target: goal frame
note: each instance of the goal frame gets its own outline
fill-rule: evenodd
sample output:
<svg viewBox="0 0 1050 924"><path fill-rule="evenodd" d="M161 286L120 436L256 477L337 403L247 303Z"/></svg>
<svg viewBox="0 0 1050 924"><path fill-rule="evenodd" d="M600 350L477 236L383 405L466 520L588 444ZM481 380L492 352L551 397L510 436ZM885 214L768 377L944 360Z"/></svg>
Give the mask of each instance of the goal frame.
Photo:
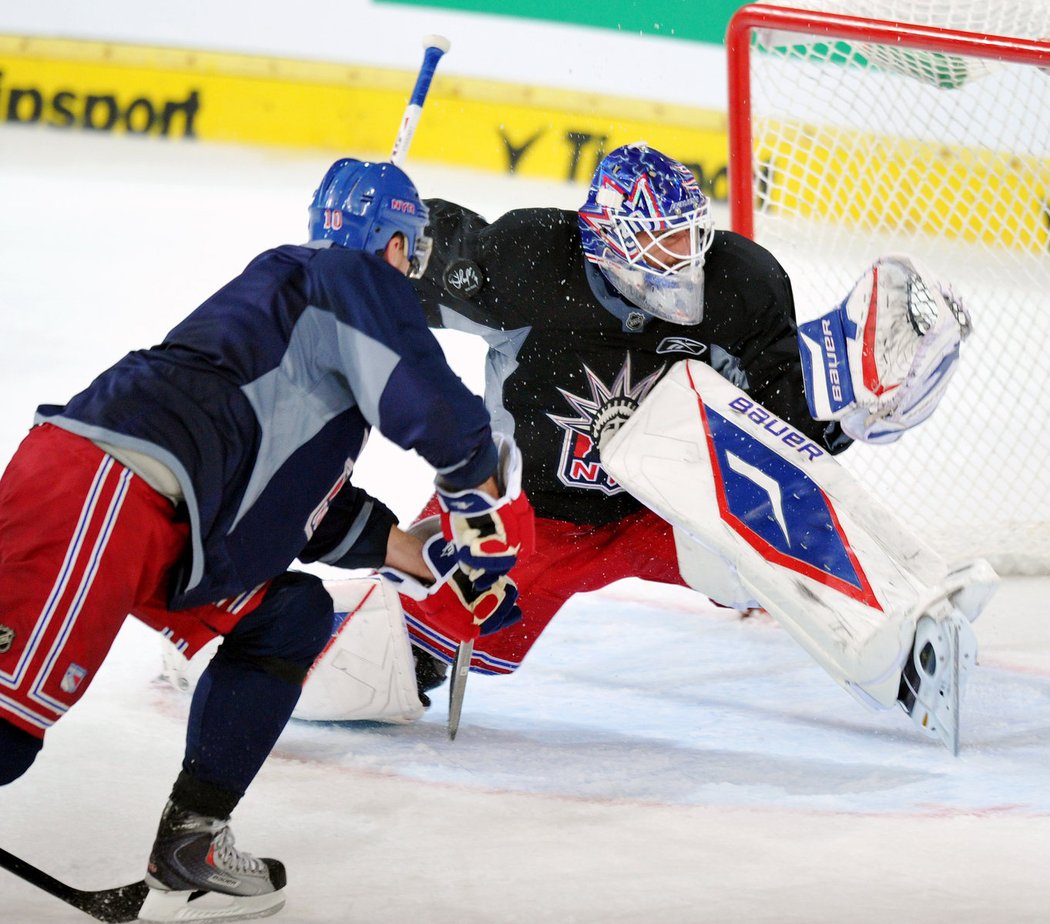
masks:
<svg viewBox="0 0 1050 924"><path fill-rule="evenodd" d="M834 40L871 41L919 51L955 52L977 58L999 60L1050 68L1050 43L1010 37L987 35L950 29L791 8L761 3L752 3L741 8L731 17L726 36L728 79L728 185L731 229L751 239L754 235L755 184L751 114L751 37L753 30L761 28L815 35Z"/></svg>

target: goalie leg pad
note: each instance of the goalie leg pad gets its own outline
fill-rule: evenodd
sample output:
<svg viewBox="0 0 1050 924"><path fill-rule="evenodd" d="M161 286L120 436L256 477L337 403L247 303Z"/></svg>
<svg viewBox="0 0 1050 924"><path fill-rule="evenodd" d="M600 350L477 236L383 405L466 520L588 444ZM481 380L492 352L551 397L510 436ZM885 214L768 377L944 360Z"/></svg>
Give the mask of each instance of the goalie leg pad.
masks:
<svg viewBox="0 0 1050 924"><path fill-rule="evenodd" d="M391 724L407 724L423 715L424 707L418 696L414 662L398 595L378 577L324 583L335 607L331 637L309 670L292 717L303 720L326 721L373 721ZM162 638L162 678L181 691L192 692L219 645L220 639L213 640L188 661L168 639Z"/></svg>
<svg viewBox="0 0 1050 924"><path fill-rule="evenodd" d="M713 551L678 527L674 527L673 531L679 569L682 577L688 586L724 606L744 612L761 608L761 604L753 598L750 590L744 587L735 568L727 558Z"/></svg>
<svg viewBox="0 0 1050 924"><path fill-rule="evenodd" d="M394 724L405 724L417 720L425 711L418 695L414 663L403 613L397 593L378 577L327 583L326 587L336 604L337 618L331 639L312 666L293 716L300 719L324 721L366 720Z"/></svg>
<svg viewBox="0 0 1050 924"><path fill-rule="evenodd" d="M916 623L921 614L960 609L971 619L979 613L997 579L984 561L951 572L944 560L904 528L892 513L875 502L831 455L761 407L703 363L689 360L678 364L658 383L631 418L602 447L602 463L621 485L705 550L699 581L722 561L732 573L723 580L763 605L840 685L866 705L889 710L898 702L901 672L913 646Z"/></svg>

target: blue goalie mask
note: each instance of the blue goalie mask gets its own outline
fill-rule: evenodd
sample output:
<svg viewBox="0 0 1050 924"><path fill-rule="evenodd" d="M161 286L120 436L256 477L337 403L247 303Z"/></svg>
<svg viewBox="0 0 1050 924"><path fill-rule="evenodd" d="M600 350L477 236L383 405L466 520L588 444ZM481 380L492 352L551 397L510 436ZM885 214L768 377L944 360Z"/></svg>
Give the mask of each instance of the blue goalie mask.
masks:
<svg viewBox="0 0 1050 924"><path fill-rule="evenodd" d="M603 158L592 180L586 203L579 210L579 224L585 258L599 267L612 286L631 303L654 316L678 324L697 324L703 317L704 260L715 232L707 198L688 168L639 142L615 149Z"/></svg>
<svg viewBox="0 0 1050 924"><path fill-rule="evenodd" d="M393 234L404 234L410 264L409 277L420 278L425 271L431 248L431 240L425 233L429 213L411 180L400 168L391 163L372 163L346 158L335 162L326 173L314 195L309 211L308 229L311 241L329 241L336 246L382 254Z"/></svg>

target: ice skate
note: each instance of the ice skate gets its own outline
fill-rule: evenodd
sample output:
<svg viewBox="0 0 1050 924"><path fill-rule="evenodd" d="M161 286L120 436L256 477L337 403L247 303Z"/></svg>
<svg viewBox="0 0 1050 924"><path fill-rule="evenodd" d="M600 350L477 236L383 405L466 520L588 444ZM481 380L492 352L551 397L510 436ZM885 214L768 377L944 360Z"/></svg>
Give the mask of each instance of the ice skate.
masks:
<svg viewBox="0 0 1050 924"><path fill-rule="evenodd" d="M286 876L283 864L276 860L256 858L235 848L233 834L226 819L211 818L183 810L170 801L164 811L150 857L145 880L150 889L139 916L145 922L200 921L236 921L272 915L283 907Z"/></svg>
<svg viewBox="0 0 1050 924"><path fill-rule="evenodd" d="M921 616L917 622L914 645L901 674L899 702L920 729L928 735L938 738L957 756L959 747L961 693L968 673L976 662L977 648L976 637L968 621L953 608L946 617L936 618L928 614Z"/></svg>

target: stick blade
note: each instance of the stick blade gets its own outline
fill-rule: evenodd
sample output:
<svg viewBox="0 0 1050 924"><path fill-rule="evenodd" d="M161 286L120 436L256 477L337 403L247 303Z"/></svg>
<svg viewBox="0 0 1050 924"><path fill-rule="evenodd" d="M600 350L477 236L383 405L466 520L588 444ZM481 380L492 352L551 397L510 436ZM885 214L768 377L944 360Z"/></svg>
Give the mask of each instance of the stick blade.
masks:
<svg viewBox="0 0 1050 924"><path fill-rule="evenodd" d="M471 659L473 654L474 640L460 641L453 664L450 685L450 692L448 722L448 729L450 740L455 740L458 731Z"/></svg>
<svg viewBox="0 0 1050 924"><path fill-rule="evenodd" d="M125 924L136 921L149 891L148 887L144 881L138 881L118 888L93 892L82 892L80 897L69 901L70 904L98 920L110 924Z"/></svg>
<svg viewBox="0 0 1050 924"><path fill-rule="evenodd" d="M95 891L77 889L55 878L22 859L0 848L0 867L73 907L107 924L122 924L136 920L149 891L148 887L143 880L119 887Z"/></svg>

